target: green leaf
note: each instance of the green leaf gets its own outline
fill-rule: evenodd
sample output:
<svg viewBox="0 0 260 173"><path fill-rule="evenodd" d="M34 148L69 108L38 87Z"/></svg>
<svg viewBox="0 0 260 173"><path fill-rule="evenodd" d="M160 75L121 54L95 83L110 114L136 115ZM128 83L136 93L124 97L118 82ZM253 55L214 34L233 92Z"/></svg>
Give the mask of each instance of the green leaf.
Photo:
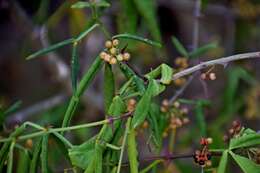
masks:
<svg viewBox="0 0 260 173"><path fill-rule="evenodd" d="M97 7L103 7L107 8L105 7L110 7L110 4L107 2L106 1L94 2L92 4L89 2L79 1L75 3L71 6L71 8L75 8L79 9L84 8L88 8L92 6L93 5L95 5Z"/></svg>
<svg viewBox="0 0 260 173"><path fill-rule="evenodd" d="M135 83L137 91L141 93L144 93L145 91L144 81L139 77L138 77L135 73L127 64L123 63L119 63L120 67L120 69L124 75L125 75L127 79L129 79L133 78L133 82Z"/></svg>
<svg viewBox="0 0 260 173"><path fill-rule="evenodd" d="M12 142L9 149L8 158L7 169L7 173L12 173L13 165L14 150L15 142Z"/></svg>
<svg viewBox="0 0 260 173"><path fill-rule="evenodd" d="M138 165L139 165L137 157L138 157L138 154L136 142L136 133L134 128L132 128L129 133L127 137L127 142L128 140L127 146L128 156L130 167L130 172L133 173L138 173Z"/></svg>
<svg viewBox="0 0 260 173"><path fill-rule="evenodd" d="M2 146L1 144L0 157L0 172L3 172L3 168L8 157L8 152L11 142L8 142L4 143Z"/></svg>
<svg viewBox="0 0 260 173"><path fill-rule="evenodd" d="M103 60L98 56L90 67L89 69L85 74L80 82L78 87L77 96L79 96L80 97L89 85L90 83L93 79L97 73L101 68L103 64Z"/></svg>
<svg viewBox="0 0 260 173"><path fill-rule="evenodd" d="M79 69L80 69L79 64L79 59L77 49L77 44L79 43L75 42L74 43L72 49L71 67L71 77L72 85L73 93L75 93L77 88L78 77Z"/></svg>
<svg viewBox="0 0 260 173"><path fill-rule="evenodd" d="M125 34L121 34L113 36L113 39L117 38L120 39L129 39L139 41L145 43L149 45L158 47L162 47L162 45L158 42L150 40L146 38L141 37L134 35L126 33Z"/></svg>
<svg viewBox="0 0 260 173"><path fill-rule="evenodd" d="M155 69L150 72L144 76L149 79L155 79L159 76L161 76L161 80L160 78L161 83L166 84L166 85L170 84L172 80L172 76L174 72L173 68L172 68L166 64L162 63L164 64L162 64Z"/></svg>
<svg viewBox="0 0 260 173"><path fill-rule="evenodd" d="M254 162L251 160L250 160L247 158L236 154L231 151L230 152L230 153L233 158L239 166L243 171L245 173L260 173L260 165L258 165Z"/></svg>
<svg viewBox="0 0 260 173"><path fill-rule="evenodd" d="M13 104L6 110L4 112L5 115L8 115L16 111L21 107L22 101L18 101Z"/></svg>
<svg viewBox="0 0 260 173"><path fill-rule="evenodd" d="M135 111L133 115L132 123L131 124L132 128L136 128L137 127L144 122L145 119L148 114L148 113L152 99L152 97L153 97L161 93L165 88L166 87L162 85L157 83L156 80L151 79L149 82L148 88L147 89L140 100L137 104Z"/></svg>
<svg viewBox="0 0 260 173"><path fill-rule="evenodd" d="M28 150L19 150L19 156L17 168L17 173L27 173L29 171L30 163L30 158Z"/></svg>
<svg viewBox="0 0 260 173"><path fill-rule="evenodd" d="M126 109L126 106L124 102L120 96L115 96L113 99L113 101L108 111L109 115L114 116L119 116L123 114Z"/></svg>
<svg viewBox="0 0 260 173"><path fill-rule="evenodd" d="M210 0L201 0L201 2L202 10L206 9L207 6L209 2L208 1Z"/></svg>
<svg viewBox="0 0 260 173"><path fill-rule="evenodd" d="M190 53L189 53L188 57L191 58L197 58L203 55L209 51L218 47L218 44L216 43L211 43L207 44L203 46L196 49Z"/></svg>
<svg viewBox="0 0 260 173"><path fill-rule="evenodd" d="M92 31L97 27L99 26L99 24L96 24L92 25L92 26L81 33L75 38L75 41L78 42L81 40Z"/></svg>
<svg viewBox="0 0 260 173"><path fill-rule="evenodd" d="M181 55L185 57L189 57L189 54L187 50L186 50L182 44L177 38L173 36L172 39L172 41L175 46L177 50Z"/></svg>
<svg viewBox="0 0 260 173"><path fill-rule="evenodd" d="M260 134L258 133L252 134L252 133L250 134L246 134L240 137L232 138L230 142L229 148L232 149L247 147L258 145L260 144Z"/></svg>
<svg viewBox="0 0 260 173"><path fill-rule="evenodd" d="M34 173L38 171L35 170L37 170L38 164L38 160L40 155L42 143L42 138L39 139L41 140L38 140L35 144L35 146L33 152L32 160L30 166L30 173Z"/></svg>
<svg viewBox="0 0 260 173"><path fill-rule="evenodd" d="M209 102L205 100L198 100L195 107L195 113L197 121L197 124L200 131L200 135L203 137L207 136L206 135L206 124L204 112L204 107L209 105Z"/></svg>
<svg viewBox="0 0 260 173"><path fill-rule="evenodd" d="M40 156L41 160L41 172L44 173L48 173L48 134L47 134L42 137L41 148L41 152Z"/></svg>
<svg viewBox="0 0 260 173"><path fill-rule="evenodd" d="M70 44L74 42L74 38L71 38L63 41L50 46L50 47L45 48L38 51L33 54L32 54L27 57L26 56L26 60L29 60L35 58L39 56L41 56L53 51L66 45Z"/></svg>
<svg viewBox="0 0 260 173"><path fill-rule="evenodd" d="M148 172L154 167L158 164L164 161L162 160L156 160L154 161L145 168L139 172L142 173L147 173Z"/></svg>
<svg viewBox="0 0 260 173"><path fill-rule="evenodd" d="M221 157L219 165L217 171L219 173L225 173L226 168L228 160L228 150L226 150L222 153L222 157Z"/></svg>
<svg viewBox="0 0 260 173"><path fill-rule="evenodd" d="M109 64L105 64L104 77L104 90L103 88L104 94L104 99L105 113L108 114L108 110L112 102L115 92L115 82L113 73L112 68L113 67Z"/></svg>
<svg viewBox="0 0 260 173"><path fill-rule="evenodd" d="M59 149L63 154L68 161L70 161L70 158L68 154L68 149L72 148L73 146L68 140L59 133L58 132L54 132L53 134L52 132L52 136Z"/></svg>
<svg viewBox="0 0 260 173"><path fill-rule="evenodd" d="M68 126L73 115L78 105L80 97L81 97L83 93L90 84L90 83L94 78L97 73L101 68L103 64L103 60L98 56L90 67L88 71L84 74L83 78L79 83L77 90L74 96L71 97L69 105L67 109L62 123L62 127L66 127Z"/></svg>
<svg viewBox="0 0 260 173"><path fill-rule="evenodd" d="M93 137L84 143L78 146L74 146L70 149L67 151L69 151L69 155L72 165L79 167L83 169L86 169L92 163L94 159L93 158L95 151L95 145L96 137L97 136Z"/></svg>
<svg viewBox="0 0 260 173"><path fill-rule="evenodd" d="M98 144L96 144L95 149L95 156L94 154L95 160L95 173L102 173L103 159L103 154L104 148Z"/></svg>
<svg viewBox="0 0 260 173"><path fill-rule="evenodd" d="M149 30L153 38L158 41L161 41L161 36L159 26L156 19L157 17L156 11L157 11L156 7L155 0L134 0L135 3L138 10L140 14L143 18L145 23Z"/></svg>
<svg viewBox="0 0 260 173"><path fill-rule="evenodd" d="M125 32L133 34L136 33L137 25L138 15L136 7L133 1L134 0L120 0L121 10L118 16L118 24L120 33Z"/></svg>

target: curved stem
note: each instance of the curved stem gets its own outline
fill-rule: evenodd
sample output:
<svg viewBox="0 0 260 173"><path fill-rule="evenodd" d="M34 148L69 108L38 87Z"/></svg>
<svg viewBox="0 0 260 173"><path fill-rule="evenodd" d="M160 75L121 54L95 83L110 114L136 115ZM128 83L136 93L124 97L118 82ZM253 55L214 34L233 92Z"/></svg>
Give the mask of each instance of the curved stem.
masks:
<svg viewBox="0 0 260 173"><path fill-rule="evenodd" d="M197 71L201 70L210 66L217 65L221 65L225 66L230 62L244 59L255 58L260 58L260 52L253 52L251 53L246 53L234 55L217 59L204 62L201 63L192 67L188 68L184 70L174 74L172 80L175 80L182 77L193 73Z"/></svg>

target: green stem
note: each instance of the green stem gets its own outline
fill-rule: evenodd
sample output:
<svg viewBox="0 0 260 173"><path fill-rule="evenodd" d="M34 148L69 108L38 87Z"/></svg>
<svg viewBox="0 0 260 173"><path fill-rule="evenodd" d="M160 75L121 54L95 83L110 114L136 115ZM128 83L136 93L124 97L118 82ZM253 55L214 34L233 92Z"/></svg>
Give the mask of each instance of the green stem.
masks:
<svg viewBox="0 0 260 173"><path fill-rule="evenodd" d="M170 138L169 143L169 152L172 153L173 153L174 146L175 142L176 132L176 128L175 128L173 129L172 129Z"/></svg>
<svg viewBox="0 0 260 173"><path fill-rule="evenodd" d="M80 82L75 94L74 94L70 100L70 102L65 114L64 119L62 123L62 127L66 127L69 125L73 115L79 103L79 100L85 90L86 90L90 83L93 79L96 74L101 68L103 63L102 59L98 56L93 63L87 72L83 77L83 78Z"/></svg>
<svg viewBox="0 0 260 173"><path fill-rule="evenodd" d="M122 144L121 149L120 156L119 160L118 165L117 173L120 173L121 166L124 152L125 144L126 146L127 134L128 136L131 120L131 118L128 118L126 125L126 129L124 135Z"/></svg>
<svg viewBox="0 0 260 173"><path fill-rule="evenodd" d="M128 136L127 140L128 142L128 155L130 167L130 172L133 173L138 173L138 164L139 164L137 159L138 151L137 153L136 142L136 133L134 128L132 128L129 133Z"/></svg>
<svg viewBox="0 0 260 173"><path fill-rule="evenodd" d="M109 119L105 119L105 120L85 124L72 126L68 127L59 128L49 129L45 129L41 131L36 132L29 134L17 137L17 141L24 140L40 136L47 134L58 132L62 132L66 131L75 130L83 128L85 128L97 126L109 123L110 121ZM0 142L7 142L12 140L13 138L14 137L10 137L8 138L0 139ZM113 120L117 120L121 118L117 118Z"/></svg>
<svg viewBox="0 0 260 173"><path fill-rule="evenodd" d="M158 164L164 161L162 160L156 160L154 161L148 166L141 171L139 172L142 173L147 173L149 171Z"/></svg>
<svg viewBox="0 0 260 173"><path fill-rule="evenodd" d="M11 144L9 151L9 153L8 158L9 156L8 160L7 173L12 173L13 161L13 152L15 144L15 142L14 140Z"/></svg>

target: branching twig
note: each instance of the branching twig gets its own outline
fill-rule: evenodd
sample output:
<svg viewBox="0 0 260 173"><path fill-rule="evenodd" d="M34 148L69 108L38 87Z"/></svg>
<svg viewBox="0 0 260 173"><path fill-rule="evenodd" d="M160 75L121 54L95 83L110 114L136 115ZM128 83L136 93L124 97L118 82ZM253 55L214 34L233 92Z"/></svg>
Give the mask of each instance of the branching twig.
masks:
<svg viewBox="0 0 260 173"><path fill-rule="evenodd" d="M42 112L43 112L52 108L65 102L67 98L67 95L63 94L60 94L42 101L20 111L9 116L8 117L6 122L8 123L6 124L12 123L10 122L17 121L22 122L30 118L32 114L33 115Z"/></svg>
<svg viewBox="0 0 260 173"><path fill-rule="evenodd" d="M170 105L183 93L190 84L196 75L195 73L194 75L190 76L183 86L178 90L176 92L170 99L169 101Z"/></svg>
<svg viewBox="0 0 260 173"><path fill-rule="evenodd" d="M221 65L225 66L230 62L239 60L243 59L256 58L260 58L260 52L253 52L251 53L246 53L234 55L217 59L216 60L212 60L200 63L200 64L194 66L179 72L174 74L172 80L175 80L184 76L186 76L195 72L201 70L210 66L217 65Z"/></svg>

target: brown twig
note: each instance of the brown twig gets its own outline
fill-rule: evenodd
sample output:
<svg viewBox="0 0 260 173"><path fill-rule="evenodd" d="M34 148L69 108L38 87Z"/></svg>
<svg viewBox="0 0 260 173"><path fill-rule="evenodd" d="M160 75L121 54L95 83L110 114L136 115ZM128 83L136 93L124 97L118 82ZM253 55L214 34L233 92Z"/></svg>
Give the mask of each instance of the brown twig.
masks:
<svg viewBox="0 0 260 173"><path fill-rule="evenodd" d="M175 80L184 76L186 76L195 72L206 68L215 65L221 65L225 66L229 63L235 61L245 59L256 58L260 58L260 52L253 52L249 53L246 53L234 55L217 59L204 62L200 63L199 64L184 70L174 74L172 80Z"/></svg>

